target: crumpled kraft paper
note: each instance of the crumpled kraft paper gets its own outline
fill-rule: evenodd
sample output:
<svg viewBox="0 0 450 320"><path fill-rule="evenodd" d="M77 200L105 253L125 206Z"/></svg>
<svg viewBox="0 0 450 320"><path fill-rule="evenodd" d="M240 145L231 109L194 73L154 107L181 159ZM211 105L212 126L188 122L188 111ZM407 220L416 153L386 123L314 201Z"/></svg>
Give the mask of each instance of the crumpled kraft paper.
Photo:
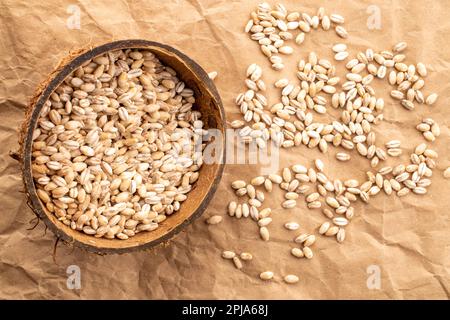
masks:
<svg viewBox="0 0 450 320"><path fill-rule="evenodd" d="M302 232L313 232L324 219L319 210L307 210L302 200L294 210L280 210L282 194L278 189L268 196L264 205L272 207L274 211L270 242L260 241L255 222L232 219L225 214L225 203L235 198L228 184L237 178L250 179L262 171L261 165L227 165L220 187L204 216L224 215L224 222L216 226L207 226L201 218L165 246L152 251L120 255L99 256L58 244L54 263L52 254L55 239L42 223L32 230L34 216L25 203L18 163L7 155L9 151L17 149L17 128L21 124L25 107L35 88L70 50L120 39L140 38L158 41L174 46L194 59L208 71L218 70L216 82L230 121L241 117L232 99L243 90L246 66L255 61L265 69L263 77L268 85L282 77L295 78L295 64L313 50L323 57L332 59L331 45L342 41L332 32L317 31L308 35L303 46L292 45L296 52L286 60L286 70L277 73L272 70L256 44L243 33L243 28L257 1L95 1L48 1L37 4L22 0L15 1L1 0L0 104L0 299L108 299L206 299L354 299L358 298L379 299L448 299L450 290L449 181L443 178L443 170L450 165L449 149L450 23L447 18L450 11L450 4L447 0L409 1L321 1L328 13L335 12L344 15L350 36L346 42L352 55L370 46L375 50L389 49L398 41L408 41L407 62L424 62L429 70L424 92L439 92L438 102L432 107L419 105L414 112L408 112L390 98L387 81L378 81L375 86L378 95L386 99L385 121L374 128L379 144L395 138L401 140L404 153L400 159L390 159L386 164L407 163L409 152L424 139L414 128L423 117L431 117L441 125L442 135L430 146L440 154L427 195L402 197L379 195L367 205L355 204L356 216L347 230L347 239L342 245L331 239L320 237L314 247L315 258L297 260L289 254L296 232L288 232L282 227L286 221L293 220L300 222ZM354 178L362 180L370 164L353 152L351 162L337 163L334 156L338 150L332 148L326 155L302 146L280 153L280 167L301 163L309 166L316 157L324 160L329 177L345 179ZM240 271L219 256L223 249L251 252L255 258ZM283 2L289 10L314 14L319 6L317 1L289 1ZM79 267L81 278L79 289L66 285L71 264ZM289 273L297 274L301 281L295 285L285 285L280 277ZM266 270L275 271L276 279L270 282L259 281L258 274ZM277 103L276 92L270 88L269 104ZM370 30L378 21L381 28Z"/></svg>

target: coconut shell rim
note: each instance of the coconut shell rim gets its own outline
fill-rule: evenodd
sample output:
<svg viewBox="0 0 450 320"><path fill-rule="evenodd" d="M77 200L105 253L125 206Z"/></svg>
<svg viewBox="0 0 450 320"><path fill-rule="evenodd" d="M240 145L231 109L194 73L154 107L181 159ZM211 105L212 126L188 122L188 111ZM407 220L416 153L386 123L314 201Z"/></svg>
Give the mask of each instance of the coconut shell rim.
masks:
<svg viewBox="0 0 450 320"><path fill-rule="evenodd" d="M22 125L19 137L20 149L20 158L24 185L28 203L32 210L58 238L64 242L97 254L119 254L150 249L168 242L174 236L184 229L203 214L216 191L224 171L226 154L225 144L226 140L226 116L220 96L215 85L206 72L200 65L179 50L168 45L153 41L138 39L130 39L111 42L94 47L83 48L75 51L71 51L68 56L63 59L55 69L38 87L27 108L25 119ZM137 48L144 49L154 47L170 52L179 58L198 79L204 86L218 110L222 125L221 154L214 178L201 204L185 220L165 234L154 240L134 246L117 248L111 247L100 247L80 241L69 235L50 220L42 206L41 202L37 195L31 170L32 135L43 105L48 99L51 94L64 80L69 75L84 62L106 52L120 49ZM123 242L128 240L111 239L111 242Z"/></svg>

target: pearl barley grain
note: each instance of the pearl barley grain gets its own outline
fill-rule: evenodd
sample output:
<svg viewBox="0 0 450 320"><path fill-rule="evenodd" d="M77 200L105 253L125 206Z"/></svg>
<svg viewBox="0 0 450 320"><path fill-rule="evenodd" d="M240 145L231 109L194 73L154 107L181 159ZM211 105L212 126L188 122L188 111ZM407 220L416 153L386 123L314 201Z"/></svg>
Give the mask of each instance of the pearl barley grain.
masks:
<svg viewBox="0 0 450 320"><path fill-rule="evenodd" d="M214 225L219 224L223 220L222 216L216 215L210 217L205 221L210 225Z"/></svg>
<svg viewBox="0 0 450 320"><path fill-rule="evenodd" d="M447 167L444 172L444 174L443 174L446 179L450 179L450 167Z"/></svg>
<svg viewBox="0 0 450 320"><path fill-rule="evenodd" d="M274 274L272 271L265 271L260 274L260 279L263 280L271 280L273 278Z"/></svg>
<svg viewBox="0 0 450 320"><path fill-rule="evenodd" d="M365 48L356 54L344 43L329 45L334 56L331 61L323 58L319 52L310 52L305 59L297 60L294 72L298 79L293 79L286 74L279 74L273 88L279 98L271 101L265 96L265 85L262 90L256 83L256 79L263 81L263 69L254 63L249 66L245 83L248 88L235 99L245 121L237 124L240 135L246 143L255 143L259 148L264 149L269 145L269 139L277 146L287 149L305 146L310 149L316 148L325 155L333 148L341 149L333 153L342 167L355 156L365 158L370 169L362 180L348 179L342 181L333 177L333 171L326 170L322 160L316 159L313 165L296 164L268 175L251 179L251 189L244 183L236 183L236 193L252 202L256 195L252 188L257 190L260 185L263 192L271 192L278 188L282 190L284 196L274 211L260 208L270 195L256 198L262 201L255 204L251 219L258 224L261 239L269 241L269 228L278 228L284 225L276 218L280 209L288 214L302 211L300 202L304 199L308 209L321 208L327 220L318 227L318 233L326 237L333 237L339 244L345 241L347 227L356 215L354 202L370 203L381 192L388 196L414 196L427 194L438 154L423 143L416 147L408 163L391 167L384 162L393 157L402 157L406 151L398 138L402 134L377 138L373 128L384 120L385 100L378 97L372 84L379 79L387 78L386 83L392 86L387 92L395 102L408 111L417 110L419 104L433 105L438 99L438 94L426 92L425 78L428 73L424 63L411 64L407 55L408 43L401 41L388 50L377 51L371 48ZM341 15L328 13L320 7L315 15L290 11L282 5L272 6L263 2L255 10L245 28L252 40L257 41L273 68L279 71L289 66L283 63L284 55L294 55L296 48L289 43L294 42L301 44L318 29L329 30L333 28L338 36L344 39L349 37L344 25L345 19ZM293 257L311 259L314 254L310 247L317 240L315 235L303 232L293 240L301 248L292 248L290 252ZM431 145L441 134L439 124L427 117L416 128ZM316 120L316 114L328 114L331 107L339 111L341 116L328 123ZM294 222L286 222L284 227L289 230L297 230L300 226ZM288 275L282 278L287 283L299 281L295 275ZM345 65L347 71L343 76L339 75L338 64ZM443 172L444 178L450 178L450 167ZM273 273L268 271L262 278L273 278ZM333 161L333 157L327 156L327 161ZM294 29L300 29L298 35L294 33Z"/></svg>
<svg viewBox="0 0 450 320"><path fill-rule="evenodd" d="M290 274L291 275L287 275L284 277L284 281L289 284L294 284L298 282L299 280L298 276Z"/></svg>

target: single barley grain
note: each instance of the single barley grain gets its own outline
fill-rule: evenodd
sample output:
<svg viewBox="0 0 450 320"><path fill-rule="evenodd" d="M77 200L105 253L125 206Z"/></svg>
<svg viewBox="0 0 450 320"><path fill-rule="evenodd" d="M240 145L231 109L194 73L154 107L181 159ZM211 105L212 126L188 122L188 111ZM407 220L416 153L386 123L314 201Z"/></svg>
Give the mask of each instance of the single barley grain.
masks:
<svg viewBox="0 0 450 320"><path fill-rule="evenodd" d="M241 260L240 261L239 257L235 256L232 259L234 264L236 268L240 270L241 268L242 270L243 266Z"/></svg>
<svg viewBox="0 0 450 320"><path fill-rule="evenodd" d="M312 259L313 257L313 251L308 247L304 247L303 249L303 253L306 258L308 259Z"/></svg>
<svg viewBox="0 0 450 320"><path fill-rule="evenodd" d="M222 258L227 259L232 259L236 256L235 252L231 251L223 251L222 254Z"/></svg>
<svg viewBox="0 0 450 320"><path fill-rule="evenodd" d="M271 280L273 278L274 274L272 271L265 271L260 274L260 279L263 280Z"/></svg>
<svg viewBox="0 0 450 320"><path fill-rule="evenodd" d="M222 216L216 215L209 217L206 221L208 224L213 225L219 224L223 220Z"/></svg>
<svg viewBox="0 0 450 320"><path fill-rule="evenodd" d="M240 259L245 261L249 261L253 259L253 255L250 253L246 252L242 252L240 255Z"/></svg>
<svg viewBox="0 0 450 320"><path fill-rule="evenodd" d="M294 284L298 282L299 280L298 276L294 275L290 274L292 275L287 275L284 277L284 281L289 284Z"/></svg>

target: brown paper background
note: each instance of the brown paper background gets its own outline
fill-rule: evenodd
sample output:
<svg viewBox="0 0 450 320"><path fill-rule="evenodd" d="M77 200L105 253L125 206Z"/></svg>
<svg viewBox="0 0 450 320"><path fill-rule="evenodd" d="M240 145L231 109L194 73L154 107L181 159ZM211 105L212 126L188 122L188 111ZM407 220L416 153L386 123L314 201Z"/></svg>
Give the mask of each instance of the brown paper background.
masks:
<svg viewBox="0 0 450 320"><path fill-rule="evenodd" d="M330 11L344 14L350 37L346 42L352 54L369 46L377 50L387 49L400 40L408 41L408 62L424 62L430 67L424 92L437 92L441 96L434 107L418 106L416 111L408 112L389 98L387 81L376 84L377 94L386 99L385 122L375 128L379 144L394 138L402 140L404 164L413 147L424 140L414 128L423 116L434 118L441 125L442 135L432 146L440 154L428 194L424 196L409 195L403 198L380 195L368 205L356 204L356 216L347 230L348 237L343 245L321 237L314 247L315 258L310 261L293 259L289 253L294 233L282 229L283 222L296 219L301 225L301 231L311 232L324 219L319 211L307 210L302 200L296 210L280 211L281 194L278 190L264 203L275 210L270 243L260 241L254 222L225 218L221 225L207 227L200 218L174 239L169 246L151 251L103 257L59 245L55 264L52 258L54 238L50 231L45 235L43 223L30 232L30 221L34 216L25 204L18 163L8 156L9 150L17 149L17 129L23 119L24 109L35 88L69 51L85 45L130 38L140 38L158 41L174 46L194 59L207 71L218 70L216 82L230 121L239 118L233 99L242 89L245 70L250 63L256 62L263 66L267 83L283 76L295 79L294 72L273 73L256 44L241 31L257 1L194 0L164 1L49 1L1 0L0 5L0 215L0 298L5 299L107 299L199 299L204 298L271 299L363 298L426 299L431 298L448 299L450 290L449 181L443 180L442 171L450 165L448 148L449 140L450 21L450 2L446 0L412 1L403 0L389 1L283 1L288 9L314 14L320 4ZM326 156L301 146L281 153L281 165L308 164L316 157L324 159L330 178L362 178L370 164L352 151L352 160L345 165L333 159L337 150L332 148ZM260 173L258 165L228 165L218 191L204 215L225 215L225 203L234 198L228 184L236 178L248 179ZM331 58L330 45L340 41L333 32L316 31L308 36L302 48L292 43L296 53L285 61L293 67L300 57L305 58L310 50L315 50L322 57ZM222 249L252 252L255 258L238 272L230 262L219 258ZM66 288L66 268L73 264L80 266L82 287L79 291ZM71 30L66 27L67 8L71 3L81 8L81 30ZM382 30L367 30L368 5L379 5L382 21ZM366 268L377 264L381 270L381 290L368 290ZM277 275L275 281L263 283L256 277L263 270L273 270ZM295 273L301 278L297 285L284 285L280 275ZM387 163L400 163L398 159Z"/></svg>

